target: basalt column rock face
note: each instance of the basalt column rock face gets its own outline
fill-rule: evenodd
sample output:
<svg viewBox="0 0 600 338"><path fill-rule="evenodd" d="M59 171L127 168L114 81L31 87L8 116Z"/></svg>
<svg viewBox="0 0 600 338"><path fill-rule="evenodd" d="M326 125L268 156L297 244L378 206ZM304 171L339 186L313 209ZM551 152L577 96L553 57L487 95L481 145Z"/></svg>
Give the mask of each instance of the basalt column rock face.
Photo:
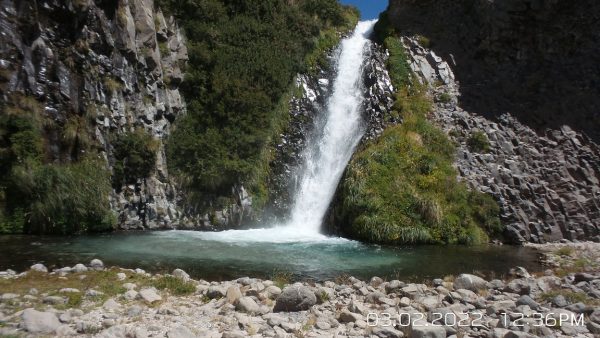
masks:
<svg viewBox="0 0 600 338"><path fill-rule="evenodd" d="M463 90L461 84L454 80L454 73L449 60L444 60L433 51L420 45L417 38L404 36L402 40L407 50L412 70L424 83L428 84L435 103L431 118L458 144L456 166L462 179L475 189L491 194L500 205L502 222L506 227L506 240L512 243L557 241L562 240L589 240L600 241L600 146L585 135L565 125L557 129L548 129L536 132L513 115L506 113L493 120L467 110L459 104ZM489 141L489 151L476 150L469 146L469 140L476 133L483 133Z"/></svg>
<svg viewBox="0 0 600 338"><path fill-rule="evenodd" d="M430 41L431 48L452 66L461 85L460 105L468 111L490 118L509 112L526 126L543 133L546 128L557 130L563 125L569 125L575 132L583 132L595 142L600 144L600 33L600 2L593 0L552 0L548 1L534 0L390 0L388 15L389 22L402 34L424 36Z"/></svg>
<svg viewBox="0 0 600 338"><path fill-rule="evenodd" d="M89 136L94 144L104 155L111 170L115 164L113 140L121 134L142 129L158 143L155 170L147 177L139 177L136 182L116 188L111 198L112 208L118 212L120 226L127 229L164 227L176 225L181 217L175 203L178 195L170 181L166 166L163 141L169 134L171 123L186 109L178 88L183 80L183 67L187 59L187 51L182 33L173 19L165 16L152 0L0 0L0 65L1 81L0 92L2 101L15 93L32 96L43 105L43 118L63 127L71 116L80 116L90 127ZM59 142L60 135L46 135L49 150L48 161L52 163L67 163L74 160L52 145Z"/></svg>

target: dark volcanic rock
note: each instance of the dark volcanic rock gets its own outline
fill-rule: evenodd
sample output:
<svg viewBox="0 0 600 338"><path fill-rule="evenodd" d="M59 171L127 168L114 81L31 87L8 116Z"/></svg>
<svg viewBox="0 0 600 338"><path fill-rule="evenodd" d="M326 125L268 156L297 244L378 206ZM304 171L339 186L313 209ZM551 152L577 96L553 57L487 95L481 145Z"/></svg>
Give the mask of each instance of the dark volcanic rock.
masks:
<svg viewBox="0 0 600 338"><path fill-rule="evenodd" d="M566 0L544 1L528 0L457 1L453 0L390 0L388 15L389 20L402 34L411 35L418 34L429 38L433 50L451 64L458 80L461 84L461 107L470 112L489 117L498 117L508 112L534 130L544 132L547 127L558 131L565 124L585 133L596 142L600 142L600 54L600 2L593 0L572 1Z"/></svg>

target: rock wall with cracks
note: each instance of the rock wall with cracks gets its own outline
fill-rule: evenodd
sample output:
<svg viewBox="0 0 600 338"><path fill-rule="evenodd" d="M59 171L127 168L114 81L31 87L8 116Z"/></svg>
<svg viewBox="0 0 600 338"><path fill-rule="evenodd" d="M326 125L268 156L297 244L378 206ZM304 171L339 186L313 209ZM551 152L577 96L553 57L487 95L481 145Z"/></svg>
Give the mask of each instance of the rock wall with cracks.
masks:
<svg viewBox="0 0 600 338"><path fill-rule="evenodd" d="M458 146L456 165L461 178L473 188L493 195L501 207L501 220L506 226L506 241L513 243L534 242L539 243L562 240L589 240L600 241L600 147L584 134L575 131L567 125L538 132L520 122L517 118L507 113L492 120L465 110L458 104L461 93L460 83L455 80L454 74L448 63L432 51L419 45L417 37L404 36L402 40L410 56L411 68L428 86L436 101L431 117L438 126L448 133ZM490 152L478 152L470 149L467 142L474 132L483 132L489 140Z"/></svg>
<svg viewBox="0 0 600 338"><path fill-rule="evenodd" d="M154 5L153 0L37 0L0 0L0 65L3 81L0 91L3 100L14 92L35 97L44 106L43 113L59 125L64 124L70 113L91 116L94 142L111 166L114 162L112 140L115 135L142 128L158 142L156 168L149 177L137 179L137 183L117 188L111 198L112 208L118 212L119 226L125 229L153 228L177 225L181 216L176 206L177 194L170 180L166 165L163 143L176 116L184 113L185 106L178 88L183 79L182 69L187 59L187 51L182 33L172 17L167 17ZM47 161L54 163L69 162L57 147L50 146Z"/></svg>

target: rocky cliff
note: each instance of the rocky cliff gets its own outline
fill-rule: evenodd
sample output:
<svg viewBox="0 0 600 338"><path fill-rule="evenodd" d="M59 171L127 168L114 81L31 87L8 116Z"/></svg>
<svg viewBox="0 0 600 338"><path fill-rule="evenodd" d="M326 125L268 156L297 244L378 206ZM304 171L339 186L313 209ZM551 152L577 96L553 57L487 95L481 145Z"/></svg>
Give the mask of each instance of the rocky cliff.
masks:
<svg viewBox="0 0 600 338"><path fill-rule="evenodd" d="M408 35L420 35L435 52L450 63L461 86L460 104L468 111L490 118L498 117L509 112L527 126L543 133L546 128L559 129L566 124L576 131L583 132L597 143L600 139L600 37L600 3L593 0L576 1L560 0L545 1L533 0L470 0L466 1L438 0L390 0L387 18L397 30Z"/></svg>
<svg viewBox="0 0 600 338"><path fill-rule="evenodd" d="M600 239L600 147L594 141L598 119L597 98L589 95L600 88L594 84L596 73L587 73L592 66L595 37L582 30L596 12L593 5L589 14L584 14L581 7L558 1L543 3L519 1L471 2L470 14L458 11L465 4L445 3L434 6L429 2L391 1L388 18L400 32L412 69L429 88L436 102L431 118L452 137L458 146L456 166L462 179L475 189L492 194L500 205L502 222L506 227L506 240L513 243L567 240ZM564 41L565 31L546 30L542 38L540 28L516 34L516 23L527 25L549 23L547 15L557 14L554 21L560 22L573 20L553 12L563 7L567 13L577 12L581 21L568 28L582 48L574 54L567 54L557 58L551 42ZM534 91L527 88L522 76L540 76ZM464 20L464 24L453 26L447 31L435 30L436 25L451 25L452 20ZM576 92L564 91L560 96L553 92L565 87L578 88ZM558 101L574 113L562 115ZM483 25L481 30L470 30L475 20ZM556 79L554 72L561 68L566 76ZM582 63L576 62L582 54L592 58ZM475 93L471 81L478 81L481 85ZM534 44L528 46L521 39L533 39ZM525 66L533 62L540 62L532 70ZM475 138L481 138L483 145L477 146ZM579 74L579 81L572 81L573 74ZM524 115L523 107L533 107ZM540 104L540 100L547 100L550 105ZM437 20L445 13L447 20ZM577 105L572 102L577 94ZM504 40L508 36L514 37L509 41ZM423 38L426 33L432 40ZM434 22L430 28L426 23Z"/></svg>
<svg viewBox="0 0 600 338"><path fill-rule="evenodd" d="M2 0L0 4L0 99L5 102L12 96L17 94L34 98L43 109L40 113L43 119L57 126L44 135L46 146L45 161L49 163L70 163L78 158L61 147L61 138L71 121L81 121L76 134L90 139L93 147L103 154L113 172L116 164L114 141L121 135L139 130L153 139L156 162L147 176L134 178L127 183L116 182L111 199L112 208L118 212L120 226L127 229L159 227L178 223L180 216L175 204L177 194L170 181L166 167L163 142L169 134L171 122L186 110L178 89L183 79L183 71L187 58L187 51L182 34L173 18L164 16L151 0L72 0L66 1L44 0L40 1Z"/></svg>

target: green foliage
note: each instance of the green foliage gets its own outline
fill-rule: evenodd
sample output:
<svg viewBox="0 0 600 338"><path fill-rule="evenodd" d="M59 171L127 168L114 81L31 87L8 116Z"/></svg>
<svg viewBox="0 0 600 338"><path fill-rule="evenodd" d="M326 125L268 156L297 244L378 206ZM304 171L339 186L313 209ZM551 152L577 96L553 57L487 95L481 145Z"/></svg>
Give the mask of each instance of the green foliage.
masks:
<svg viewBox="0 0 600 338"><path fill-rule="evenodd" d="M474 131L471 135L467 141L467 144L470 150L474 152L485 153L490 151L490 144L486 134L481 131Z"/></svg>
<svg viewBox="0 0 600 338"><path fill-rule="evenodd" d="M451 102L452 98L453 97L449 94L444 92L439 97L439 102L443 103L447 103Z"/></svg>
<svg viewBox="0 0 600 338"><path fill-rule="evenodd" d="M104 231L112 229L116 222L115 216L110 209L108 198L110 191L109 175L103 164L97 159L86 158L76 164L62 165L44 165L31 163L13 168L9 184L6 188L6 194L12 197L6 201L13 226L17 229L22 226L25 233L45 234L73 234L91 231Z"/></svg>
<svg viewBox="0 0 600 338"><path fill-rule="evenodd" d="M168 289L172 295L179 296L188 295L193 293L197 290L194 284L190 282L186 282L179 278L171 276L163 276L152 282L153 286L160 290Z"/></svg>
<svg viewBox="0 0 600 338"><path fill-rule="evenodd" d="M398 38L393 37L389 37L384 40L384 46L388 49L390 56L386 65L394 88L398 89L406 87L410 84L411 70L408 61L408 57L402 43Z"/></svg>
<svg viewBox="0 0 600 338"><path fill-rule="evenodd" d="M306 71L308 66L322 64L321 53L310 53L328 48L339 40L335 32L349 27L350 12L357 13L333 1L300 0L292 2L281 0L224 1L220 0L161 0L157 4L178 18L186 32L190 57L182 90L187 102L188 114L178 120L167 145L167 155L171 169L191 192L197 192L228 195L233 185L251 180L253 184L260 185L256 178L265 179L268 166L264 165L265 153L274 137L273 131L281 120L276 109L292 83L296 73ZM253 191L265 191L259 187L249 187Z"/></svg>
<svg viewBox="0 0 600 338"><path fill-rule="evenodd" d="M124 184L130 184L135 183L138 178L145 178L149 176L155 167L158 143L147 133L141 129L134 130L136 131L118 135L114 143L114 151L115 163L113 169L113 184L115 188L119 188Z"/></svg>

